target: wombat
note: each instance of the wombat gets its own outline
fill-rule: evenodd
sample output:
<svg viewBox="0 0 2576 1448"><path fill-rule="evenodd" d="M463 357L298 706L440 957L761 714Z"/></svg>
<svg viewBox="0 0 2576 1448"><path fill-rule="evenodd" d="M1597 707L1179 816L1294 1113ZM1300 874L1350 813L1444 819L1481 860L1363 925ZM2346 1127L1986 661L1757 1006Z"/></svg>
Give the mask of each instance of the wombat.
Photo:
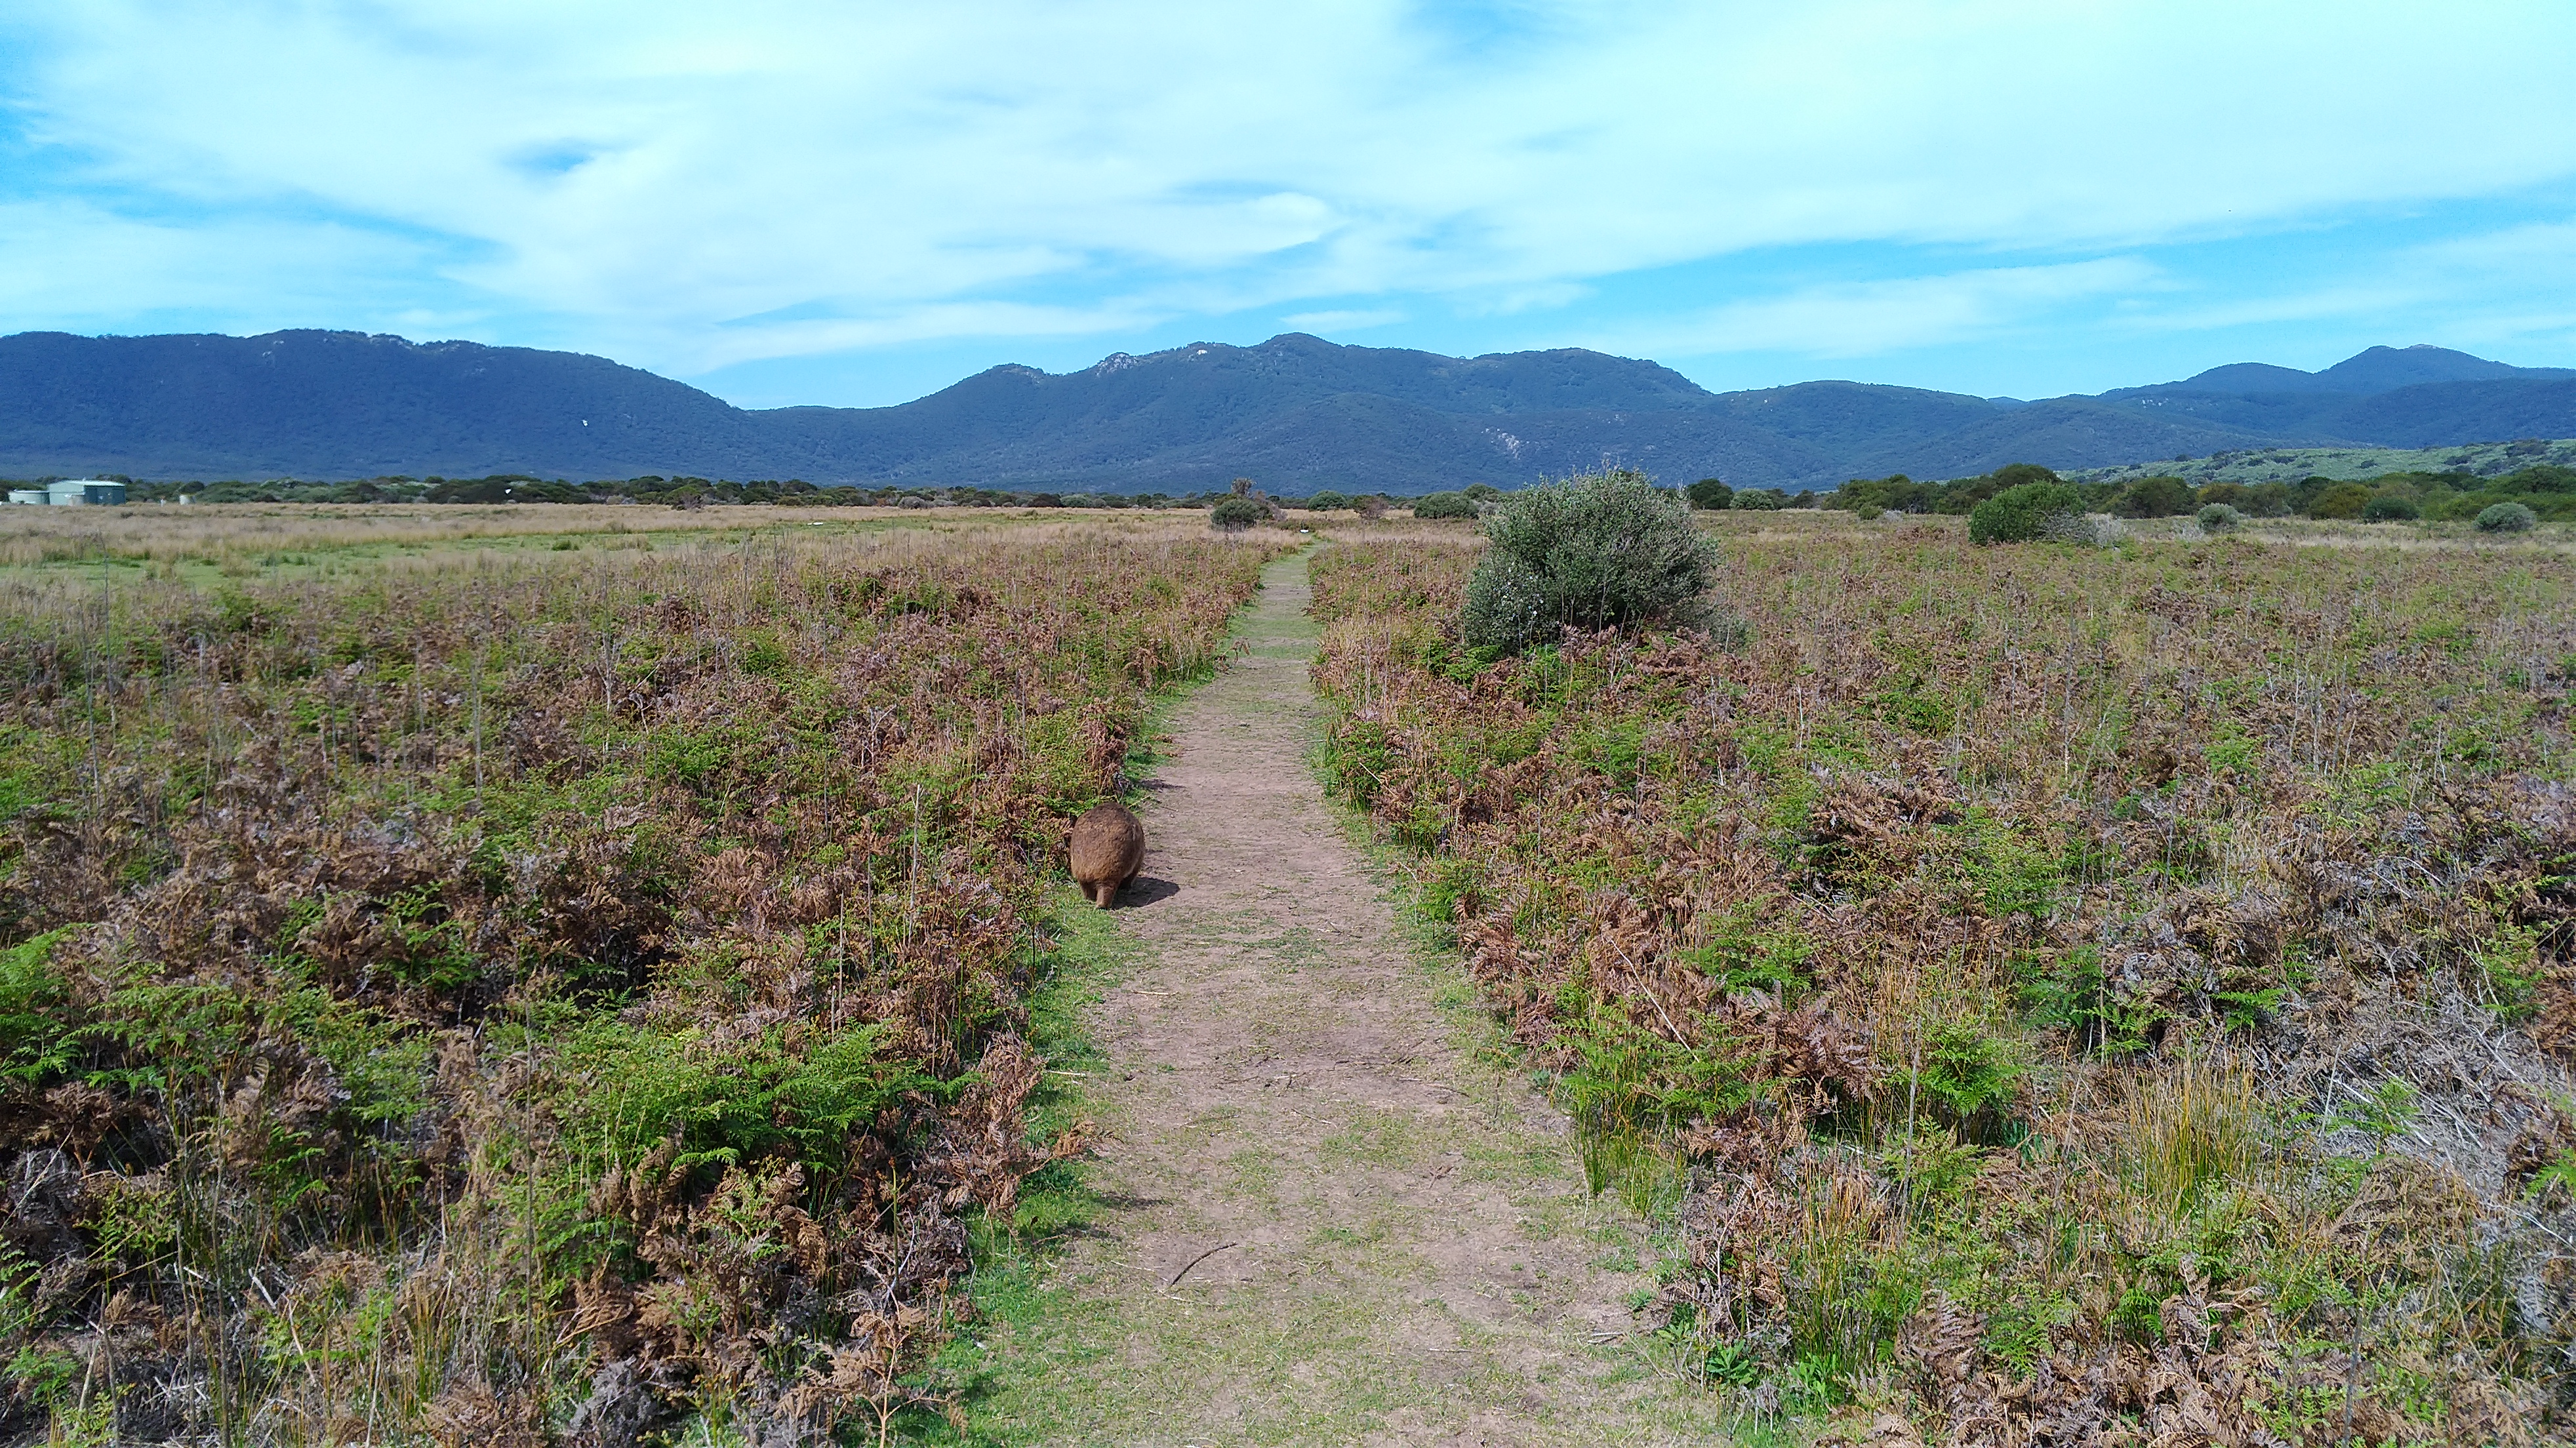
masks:
<svg viewBox="0 0 2576 1448"><path fill-rule="evenodd" d="M1088 898L1100 908L1108 908L1118 891L1134 878L1141 866L1145 849L1145 831L1136 816L1122 805L1107 801L1082 814L1073 825L1070 849L1071 873Z"/></svg>

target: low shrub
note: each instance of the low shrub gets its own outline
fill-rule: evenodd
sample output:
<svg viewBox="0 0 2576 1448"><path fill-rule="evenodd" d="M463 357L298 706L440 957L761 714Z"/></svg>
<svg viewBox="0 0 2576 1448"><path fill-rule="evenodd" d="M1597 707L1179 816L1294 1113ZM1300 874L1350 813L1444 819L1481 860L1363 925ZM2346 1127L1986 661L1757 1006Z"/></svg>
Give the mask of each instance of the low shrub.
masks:
<svg viewBox="0 0 2576 1448"><path fill-rule="evenodd" d="M80 1441L310 1442L363 1430L369 1441L539 1441L603 1361L653 1365L616 1409L631 1426L851 1441L862 1388L872 1429L944 1384L917 1375L954 1320L978 1241L1021 1226L1019 1187L1075 1129L1046 1104L1031 1009L1064 821L1110 789L1154 689L1213 667L1271 543L1133 536L1095 526L1084 536L958 537L888 555L858 538L805 540L753 557L549 551L491 568L230 582L210 595L171 580L119 585L120 668L81 680L82 718L29 687L28 659L82 659L88 613L20 607L0 634L0 852L0 1173L0 1442L47 1437L45 1394L79 1392L105 1416L79 1424L55 1401L50 1433ZM120 1424L94 1327L111 1303L189 1303L184 1334L120 1336L113 1371L137 1389ZM966 758L956 725L1008 743ZM259 734L269 720L309 721L300 739Z"/></svg>
<svg viewBox="0 0 2576 1448"><path fill-rule="evenodd" d="M1663 636L1576 635L1463 683L1447 655L1398 647L1454 614L1476 559L1407 538L1338 548L1314 569L1338 791L1426 857L1409 865L1496 1012L1574 1117L1588 1185L1650 1199L1679 1229L1657 1339L1726 1391L1764 1390L1793 1418L1866 1393L1929 1423L1970 1399L2034 1441L2057 1422L2130 1428L2165 1387L2100 1388L2152 1353L2229 1414L2237 1436L2333 1439L2347 1405L2387 1441L2502 1441L2507 1434L2448 1426L2516 1394L2537 1405L2563 1378L2564 1310L2516 1315L2506 1277L2564 1250L2538 1221L2576 1190L2576 1143L2553 1118L2516 1148L2517 1175L2468 1183L2408 1132L2483 1087L2403 1086L2414 1026L2343 1006L2361 971L2403 973L2408 989L2472 993L2514 1050L2568 1050L2569 996L2525 882L2564 870L2556 846L2505 845L2438 800L2437 778L2483 809L2528 810L2552 788L2529 772L2567 750L2567 720L2526 704L2534 627L2559 613L2576 568L2552 553L2303 548L1970 549L1938 529L1780 537L1748 527L1725 540L1727 600L1759 622L1760 656L1734 659ZM2348 744L2319 751L2260 692L2172 687L2176 676L2274 678L2298 671ZM2368 900L2287 881L2291 849L2415 878ZM2394 964L2383 944L2466 898L2494 901L2495 919ZM2266 924L2207 957L2178 941L2231 919ZM2367 1048L2387 1063L2351 1102L2342 1063ZM1959 763L1902 775L1930 738L1956 741ZM2250 1305L2202 1338L2220 1293ZM2112 744L2070 771L2064 740ZM2337 837L2321 851L2304 823L2323 809ZM2363 596L2352 627L2316 626ZM1929 1370L1931 1351L1987 1366Z"/></svg>
<svg viewBox="0 0 2576 1448"><path fill-rule="evenodd" d="M2017 1039L2007 1030L1988 1030L1975 1023L1950 1021L1929 1023L1922 1032L1920 1063L1911 1082L1920 1089L1925 1102L1956 1125L1967 1126L1981 1116L2009 1102L2020 1079L2027 1073Z"/></svg>
<svg viewBox="0 0 2576 1448"><path fill-rule="evenodd" d="M2286 517L2298 511L2291 484L2276 481L2246 485L2227 483L2210 484L2201 489L2199 495L2203 503L2227 503L2248 517L2259 518Z"/></svg>
<svg viewBox="0 0 2576 1448"><path fill-rule="evenodd" d="M2195 499L2189 484L2179 477L2159 475L2142 478L2127 485L2116 501L2114 509L2120 516L2132 518L2154 518L2178 516L2191 512Z"/></svg>
<svg viewBox="0 0 2576 1448"><path fill-rule="evenodd" d="M2477 514L2474 521L2476 528L2483 532L2503 533L2528 531L2536 525L2537 517L2533 510L2519 503L2502 502L2488 506Z"/></svg>
<svg viewBox="0 0 2576 1448"><path fill-rule="evenodd" d="M2335 483L2320 490L2311 497L2304 510L2309 517L2316 519L2358 519L2371 501L2371 491L2360 483Z"/></svg>
<svg viewBox="0 0 2576 1448"><path fill-rule="evenodd" d="M1748 489L1732 493L1728 506L1735 510L1778 510L1784 506L1786 498L1777 490Z"/></svg>
<svg viewBox="0 0 2576 1448"><path fill-rule="evenodd" d="M1470 648L1493 654L1512 654L1547 640L1558 628L1544 578L1514 555L1490 551L1469 580L1462 607L1461 636Z"/></svg>
<svg viewBox="0 0 2576 1448"><path fill-rule="evenodd" d="M12 1086L31 1088L46 1085L73 1060L75 1042L71 1030L60 1021L55 1010L66 998L65 986L47 965L51 950L70 930L66 928L41 935L0 952L0 1090Z"/></svg>
<svg viewBox="0 0 2576 1448"><path fill-rule="evenodd" d="M2075 489L2062 483L2034 482L2012 487L1975 505L1970 511L1969 535L1972 542L1982 544L2031 541L2045 536L2051 519L2083 515L2082 499Z"/></svg>
<svg viewBox="0 0 2576 1448"><path fill-rule="evenodd" d="M1512 495L1487 522L1490 545L1467 585L1461 620L1462 639L1470 648L1509 654L1554 638L1564 624L1594 629L1665 618L1690 603L1709 587L1715 546L1695 531L1680 500L1656 490L1641 472L1617 470L1565 479Z"/></svg>
<svg viewBox="0 0 2576 1448"><path fill-rule="evenodd" d="M1266 512L1260 504L1246 497L1235 496L1222 499L1211 509L1211 524L1217 529L1229 532L1240 531L1262 521Z"/></svg>
<svg viewBox="0 0 2576 1448"><path fill-rule="evenodd" d="M567 1072L579 1083L556 1107L575 1139L621 1161L640 1160L666 1139L680 1148L665 1168L676 1181L687 1173L704 1173L709 1185L721 1169L771 1156L796 1162L822 1178L839 1173L877 1115L933 1083L928 1076L883 1050L893 1028L880 1022L823 1039L798 1052L786 1048L781 1030L748 1040L670 1036L610 1019L593 1022L565 1042Z"/></svg>
<svg viewBox="0 0 2576 1448"><path fill-rule="evenodd" d="M2117 546L2127 534L2122 520L2114 516L2081 512L2058 512L2047 515L2042 521L2040 537L2047 541L2091 548L2105 548Z"/></svg>
<svg viewBox="0 0 2576 1448"><path fill-rule="evenodd" d="M1311 511L1331 511L1346 510L1352 506L1351 501L1347 496L1336 491L1326 490L1311 495L1305 502L1305 507Z"/></svg>
<svg viewBox="0 0 2576 1448"><path fill-rule="evenodd" d="M2241 527L2245 516L2237 508L2225 503L2210 503L2201 507L2195 515L2196 524L2206 532L2229 532Z"/></svg>
<svg viewBox="0 0 2576 1448"><path fill-rule="evenodd" d="M1692 506L1698 509L1716 511L1729 509L1735 491L1721 480L1713 477L1698 480L1685 489L1685 494Z"/></svg>
<svg viewBox="0 0 2576 1448"><path fill-rule="evenodd" d="M1412 511L1416 519L1442 519L1475 518L1480 514L1475 501L1458 492L1443 492L1424 496L1415 501Z"/></svg>
<svg viewBox="0 0 2576 1448"><path fill-rule="evenodd" d="M2384 494L2371 497L2361 510L2361 518L2367 522L2412 521L2421 517L2421 508L2415 499L2399 494Z"/></svg>

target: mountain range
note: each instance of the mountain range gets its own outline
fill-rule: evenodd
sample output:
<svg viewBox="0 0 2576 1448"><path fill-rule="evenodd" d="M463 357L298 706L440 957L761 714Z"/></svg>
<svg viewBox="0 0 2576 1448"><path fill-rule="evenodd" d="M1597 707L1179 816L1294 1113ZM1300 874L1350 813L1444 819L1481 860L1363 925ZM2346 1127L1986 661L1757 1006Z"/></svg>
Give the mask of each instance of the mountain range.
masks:
<svg viewBox="0 0 2576 1448"><path fill-rule="evenodd" d="M1185 493L1244 476L1291 496L1322 488L1417 493L1483 481L1507 486L1616 461L1676 483L1714 475L1741 487L1830 488L1853 476L1970 476L2016 460L2072 469L2262 446L2409 446L2576 435L2576 370L2516 367L2437 347L2374 347L2318 373L2246 362L2180 381L2030 402L1834 380L1714 394L1659 364L1571 348L1459 358L1416 351L1343 346L1293 332L1249 348L1205 342L1136 357L1119 352L1078 373L999 365L916 401L890 407L741 409L684 384L588 355L332 331L284 331L246 339L215 335L94 337L35 332L0 338L0 474L266 479L523 473L580 480L653 474L905 485Z"/></svg>

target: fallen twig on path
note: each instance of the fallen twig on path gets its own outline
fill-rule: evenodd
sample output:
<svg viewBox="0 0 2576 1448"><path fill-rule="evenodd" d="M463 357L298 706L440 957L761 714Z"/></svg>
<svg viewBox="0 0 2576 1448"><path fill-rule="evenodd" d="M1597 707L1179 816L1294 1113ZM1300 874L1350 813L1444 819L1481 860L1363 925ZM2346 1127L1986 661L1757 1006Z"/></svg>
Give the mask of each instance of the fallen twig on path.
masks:
<svg viewBox="0 0 2576 1448"><path fill-rule="evenodd" d="M1202 1262L1219 1252L1238 1246L1237 1242L1227 1242L1207 1250L1183 1266L1167 1283L1167 1287L1176 1286L1183 1276Z"/></svg>

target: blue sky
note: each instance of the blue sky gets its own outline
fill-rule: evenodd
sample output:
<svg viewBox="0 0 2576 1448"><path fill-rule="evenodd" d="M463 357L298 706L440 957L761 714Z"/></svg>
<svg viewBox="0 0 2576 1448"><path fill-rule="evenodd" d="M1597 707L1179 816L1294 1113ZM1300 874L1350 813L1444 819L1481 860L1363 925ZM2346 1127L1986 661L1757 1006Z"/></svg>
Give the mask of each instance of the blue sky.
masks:
<svg viewBox="0 0 2576 1448"><path fill-rule="evenodd" d="M2576 366L2576 144L2560 73L2576 49L2576 5L2227 3L1493 0L1489 3L944 3L411 0L18 0L0 15L0 332L257 331L328 327L589 351L690 381L744 405L895 403L1003 361L1069 371L1109 353L1305 330L1337 341L1462 354L1574 345L1656 359L1717 390L1834 376L1992 395L2046 396L2178 377L2240 359L2319 368L2373 343L2435 342L2526 365Z"/></svg>

